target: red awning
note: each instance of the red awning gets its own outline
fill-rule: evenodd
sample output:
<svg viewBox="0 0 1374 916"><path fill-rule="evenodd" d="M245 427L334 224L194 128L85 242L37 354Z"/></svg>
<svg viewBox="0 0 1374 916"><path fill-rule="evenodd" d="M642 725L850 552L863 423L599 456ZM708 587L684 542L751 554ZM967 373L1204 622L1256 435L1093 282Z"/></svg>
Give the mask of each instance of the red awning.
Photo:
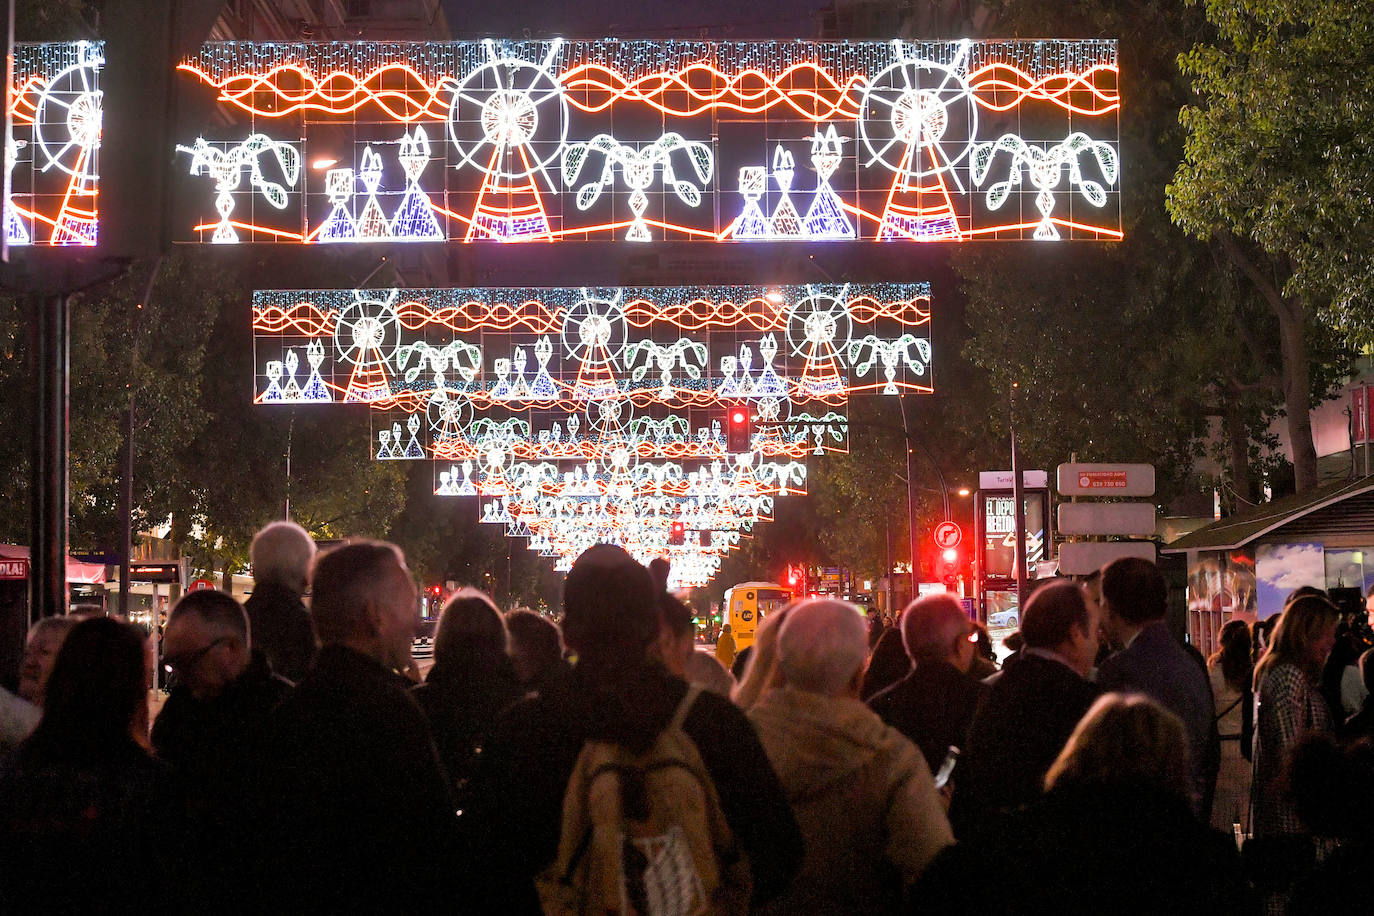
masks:
<svg viewBox="0 0 1374 916"><path fill-rule="evenodd" d="M25 546L0 544L0 579L27 579L29 572L30 549ZM90 584L106 582L106 566L82 562L68 557L66 563L66 582Z"/></svg>

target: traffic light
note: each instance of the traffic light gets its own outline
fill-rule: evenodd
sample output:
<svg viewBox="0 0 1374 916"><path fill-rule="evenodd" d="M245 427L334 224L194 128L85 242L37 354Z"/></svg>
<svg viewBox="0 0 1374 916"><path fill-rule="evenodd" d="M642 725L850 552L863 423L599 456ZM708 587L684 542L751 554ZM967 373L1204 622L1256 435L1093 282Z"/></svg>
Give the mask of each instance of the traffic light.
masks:
<svg viewBox="0 0 1374 916"><path fill-rule="evenodd" d="M685 524L681 521L673 521L670 526L668 541L669 545L678 546L683 545L685 540Z"/></svg>
<svg viewBox="0 0 1374 916"><path fill-rule="evenodd" d="M961 562L960 551L952 546L942 550L940 556L940 577L947 590L954 591L957 587Z"/></svg>
<svg viewBox="0 0 1374 916"><path fill-rule="evenodd" d="M727 452L735 454L751 451L752 427L752 420L750 411L747 406L736 406L729 410L727 418Z"/></svg>

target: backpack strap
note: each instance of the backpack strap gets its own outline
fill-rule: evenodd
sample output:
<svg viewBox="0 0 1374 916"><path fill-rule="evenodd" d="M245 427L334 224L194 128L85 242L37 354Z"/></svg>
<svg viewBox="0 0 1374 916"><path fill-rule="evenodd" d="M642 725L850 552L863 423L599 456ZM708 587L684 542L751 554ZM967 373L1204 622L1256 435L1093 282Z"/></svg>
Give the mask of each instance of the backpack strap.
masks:
<svg viewBox="0 0 1374 916"><path fill-rule="evenodd" d="M674 729L682 729L686 718L695 701L702 691L702 686L697 683L689 683L688 688L682 700L679 704L668 727Z"/></svg>

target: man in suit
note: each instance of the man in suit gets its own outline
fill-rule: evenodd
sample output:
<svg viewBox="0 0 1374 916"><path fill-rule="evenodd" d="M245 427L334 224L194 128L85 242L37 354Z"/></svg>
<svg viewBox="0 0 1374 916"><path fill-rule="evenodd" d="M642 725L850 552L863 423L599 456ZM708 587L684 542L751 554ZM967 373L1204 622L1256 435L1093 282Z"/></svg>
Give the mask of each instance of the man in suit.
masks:
<svg viewBox="0 0 1374 916"><path fill-rule="evenodd" d="M1103 690L1144 693L1180 717L1188 731L1194 809L1204 821L1208 821L1220 759L1220 744L1215 718L1215 706L1206 669L1169 631L1166 624L1167 584L1155 564L1140 558L1119 558L1103 568L1101 584L1104 629L1111 643L1123 647L1101 664L1096 680Z"/></svg>
<svg viewBox="0 0 1374 916"><path fill-rule="evenodd" d="M951 817L956 836L965 839L996 828L1003 814L1042 795L1044 776L1080 720L1100 692L1088 679L1098 647L1098 618L1074 583L1062 582L1043 586L1028 601L1020 622L1026 645L1018 664L1001 672L974 718L964 758L955 773Z"/></svg>
<svg viewBox="0 0 1374 916"><path fill-rule="evenodd" d="M932 773L937 773L951 746L964 750L974 715L986 688L968 673L976 648L975 629L956 597L946 592L921 597L910 605L901 617L902 640L914 667L905 678L871 698L868 703L884 722L899 731L920 748Z"/></svg>

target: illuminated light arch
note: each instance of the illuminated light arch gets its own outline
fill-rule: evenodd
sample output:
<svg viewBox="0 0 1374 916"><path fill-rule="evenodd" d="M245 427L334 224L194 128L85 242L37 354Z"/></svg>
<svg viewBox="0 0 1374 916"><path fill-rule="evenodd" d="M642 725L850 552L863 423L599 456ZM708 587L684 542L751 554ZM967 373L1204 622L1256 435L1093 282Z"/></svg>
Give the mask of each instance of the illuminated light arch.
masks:
<svg viewBox="0 0 1374 916"><path fill-rule="evenodd" d="M213 168L201 168L179 215L178 242L337 244L373 239L412 242L647 240L741 243L761 240L813 242L1120 239L1120 175L1117 147L1120 101L1115 43L1109 40L832 42L605 41L210 43L180 65L180 78L216 88L221 125L200 139L222 152L263 141L295 147L303 159L336 163L282 185L286 197L268 196L271 207L253 206L264 185L227 183ZM5 222L7 237L16 245L88 245L96 235L98 105L100 43L16 46L15 143L6 153L14 187ZM1081 159L1082 182L1041 187L1017 185L992 205L965 149L1015 135L1024 145L1023 164L1052 155L1076 133L1111 152ZM592 148L608 162L568 160L571 150ZM662 124L655 135L644 136L645 115ZM1083 198L1092 206L1071 209L1069 201ZM197 138L179 137L189 151Z"/></svg>
<svg viewBox="0 0 1374 916"><path fill-rule="evenodd" d="M373 456L380 461L433 460L436 495L477 498L480 518L563 565L595 541L618 543L636 555L670 555L683 564L685 581L706 580L756 523L770 521L775 498L805 494L808 459L849 448L847 407L850 396L932 391L929 288L924 284L815 284L806 286L401 290L260 291L253 296L257 402L266 405L324 401L364 403L374 410ZM723 419L741 405L753 413L753 435L744 454L729 451ZM673 522L687 526L684 544L668 544Z"/></svg>

